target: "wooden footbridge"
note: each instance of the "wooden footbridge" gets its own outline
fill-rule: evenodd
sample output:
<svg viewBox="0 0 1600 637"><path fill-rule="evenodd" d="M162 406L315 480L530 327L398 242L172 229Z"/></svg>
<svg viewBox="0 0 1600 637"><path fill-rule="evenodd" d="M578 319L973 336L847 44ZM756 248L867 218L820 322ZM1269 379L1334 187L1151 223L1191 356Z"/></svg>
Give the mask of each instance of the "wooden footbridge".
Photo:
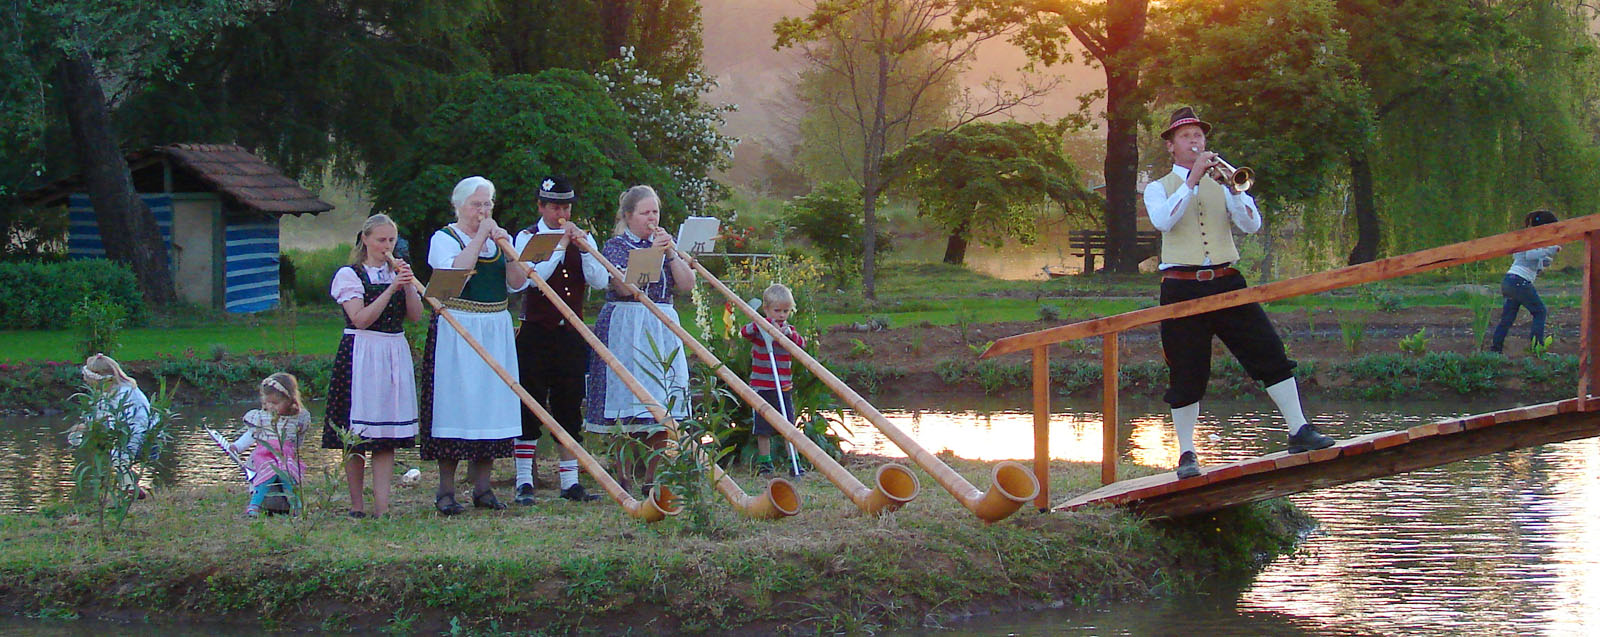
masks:
<svg viewBox="0 0 1600 637"><path fill-rule="evenodd" d="M1600 397L1592 396L1600 384L1596 362L1600 344L1596 313L1600 308L1600 214L1564 221L1175 304L1155 307L999 339L981 357L1032 351L1035 454L1033 469L1041 488L1034 502L1041 511L1071 509L1093 505L1122 505L1157 516L1183 516L1368 479L1402 473L1492 453L1600 435ZM1203 467L1202 475L1181 481L1171 472L1116 482L1118 403L1118 335L1127 329L1250 303L1262 303L1353 286L1504 256L1513 252L1582 240L1585 268L1582 290L1582 319L1578 385L1576 398L1429 423L1404 430L1376 432L1341 441L1328 449L1296 454L1278 453L1224 465ZM1092 336L1101 336L1103 361L1102 488L1052 506L1049 494L1049 345Z"/></svg>

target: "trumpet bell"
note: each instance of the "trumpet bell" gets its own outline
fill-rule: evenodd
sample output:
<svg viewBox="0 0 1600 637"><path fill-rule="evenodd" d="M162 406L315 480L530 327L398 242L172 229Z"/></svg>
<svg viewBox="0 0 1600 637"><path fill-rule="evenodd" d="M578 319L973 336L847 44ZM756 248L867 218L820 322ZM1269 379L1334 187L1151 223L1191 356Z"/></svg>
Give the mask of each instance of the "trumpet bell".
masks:
<svg viewBox="0 0 1600 637"><path fill-rule="evenodd" d="M1232 184L1235 190L1242 192L1249 190L1255 181L1254 172L1250 167L1242 167L1233 171L1227 178Z"/></svg>

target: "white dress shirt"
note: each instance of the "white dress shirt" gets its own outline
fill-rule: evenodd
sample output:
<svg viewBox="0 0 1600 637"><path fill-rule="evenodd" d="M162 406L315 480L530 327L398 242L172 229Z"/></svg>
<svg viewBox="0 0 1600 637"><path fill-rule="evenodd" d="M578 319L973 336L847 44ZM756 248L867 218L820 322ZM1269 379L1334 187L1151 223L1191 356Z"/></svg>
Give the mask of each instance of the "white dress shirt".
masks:
<svg viewBox="0 0 1600 637"><path fill-rule="evenodd" d="M609 285L610 274L603 265L588 252L583 252L581 259L584 280L591 288L604 289ZM534 264L533 273L547 281L553 275L564 259L568 249L582 249L575 246L564 248L557 247L546 261ZM518 233L513 243L519 254L531 240L535 233L524 230ZM537 225L537 234L558 234L563 231L549 228L541 217ZM530 280L521 289L513 291L520 291L532 284Z"/></svg>
<svg viewBox="0 0 1600 637"><path fill-rule="evenodd" d="M1189 201L1198 194L1198 188L1187 184L1190 168L1175 164L1171 171L1185 181L1170 197L1159 181L1152 181L1145 187L1144 198L1148 216L1153 226L1162 232L1169 232L1181 218ZM1246 234L1253 234L1261 228L1262 220L1253 198L1245 192L1234 192L1223 186L1224 200L1233 223ZM1177 264L1161 263L1160 270ZM1201 265L1212 265L1208 262Z"/></svg>

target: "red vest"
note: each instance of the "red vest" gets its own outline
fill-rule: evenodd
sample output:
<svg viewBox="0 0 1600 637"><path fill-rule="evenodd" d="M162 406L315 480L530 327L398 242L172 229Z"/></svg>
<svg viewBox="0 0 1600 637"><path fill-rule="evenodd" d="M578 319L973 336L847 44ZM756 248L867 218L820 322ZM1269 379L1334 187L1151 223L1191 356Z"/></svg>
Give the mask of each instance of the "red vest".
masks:
<svg viewBox="0 0 1600 637"><path fill-rule="evenodd" d="M574 246L567 249L563 260L547 282L581 320L583 316L583 307L587 290L582 270L582 250ZM564 326L565 317L535 284L531 284L525 293L524 322L550 329L556 329Z"/></svg>

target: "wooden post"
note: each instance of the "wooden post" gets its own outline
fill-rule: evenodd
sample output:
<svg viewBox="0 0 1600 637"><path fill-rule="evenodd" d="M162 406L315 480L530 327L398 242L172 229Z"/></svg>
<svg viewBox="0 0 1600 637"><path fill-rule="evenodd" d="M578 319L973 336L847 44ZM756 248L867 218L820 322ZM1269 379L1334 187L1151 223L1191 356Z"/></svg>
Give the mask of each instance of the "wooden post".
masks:
<svg viewBox="0 0 1600 637"><path fill-rule="evenodd" d="M1600 301L1597 297L1600 292L1600 251L1600 232L1591 231L1585 234L1585 250L1583 292L1581 308L1581 334L1579 358L1579 375L1578 398L1587 399L1600 385L1596 366L1597 350L1600 346L1600 339L1594 332L1600 325L1594 313L1600 308L1595 304Z"/></svg>
<svg viewBox="0 0 1600 637"><path fill-rule="evenodd" d="M1118 457L1117 430L1118 425L1119 359L1119 332L1110 332L1103 336L1102 352L1103 356L1103 380L1102 459L1101 479L1103 484L1110 484L1116 481L1116 466Z"/></svg>
<svg viewBox="0 0 1600 637"><path fill-rule="evenodd" d="M1032 372L1033 377L1034 443L1034 474L1039 483L1039 490L1035 503L1040 512L1047 512L1049 508L1049 472L1050 458L1049 443L1050 409L1049 386L1050 385L1048 347L1034 347Z"/></svg>

